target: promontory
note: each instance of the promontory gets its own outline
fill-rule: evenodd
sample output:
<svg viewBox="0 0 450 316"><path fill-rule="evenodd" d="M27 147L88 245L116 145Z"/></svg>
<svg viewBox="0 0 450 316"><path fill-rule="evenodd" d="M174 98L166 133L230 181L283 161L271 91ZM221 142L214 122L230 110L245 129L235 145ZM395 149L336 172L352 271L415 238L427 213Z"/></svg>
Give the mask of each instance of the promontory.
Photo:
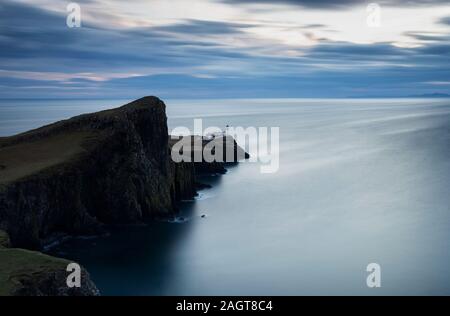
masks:
<svg viewBox="0 0 450 316"><path fill-rule="evenodd" d="M179 200L191 198L195 195L198 184L197 173L202 172L223 173L226 162L210 163L173 162L171 158L171 146L164 103L156 97L144 97L118 108L78 116L13 136L0 138L0 238L3 244L13 248L0 248L0 261L8 260L8 266L23 264L35 256L36 262L47 262L52 268L64 266L62 259L48 257L42 254L20 249L39 250L45 245L63 236L94 235L100 232L109 224L130 224L173 216L177 210ZM231 145L240 158L249 157L231 138L227 146ZM11 282L11 275L0 275L0 282ZM16 293L33 294L25 288L15 288ZM88 292L83 294L94 294L99 293L93 284ZM11 289L12 285L0 284L0 288ZM54 288L51 293L39 293L45 295L59 293ZM29 284L29 288L40 288L35 284Z"/></svg>

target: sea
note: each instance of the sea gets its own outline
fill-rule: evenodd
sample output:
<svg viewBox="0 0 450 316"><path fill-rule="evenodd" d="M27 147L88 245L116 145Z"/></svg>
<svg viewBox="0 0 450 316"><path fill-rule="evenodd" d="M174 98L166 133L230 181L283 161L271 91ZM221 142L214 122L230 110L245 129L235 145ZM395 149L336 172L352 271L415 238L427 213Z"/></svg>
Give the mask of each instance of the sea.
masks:
<svg viewBox="0 0 450 316"><path fill-rule="evenodd" d="M202 181L213 186L200 191L195 199L181 202L178 220L170 222L155 222L145 225L114 227L108 236L77 238L51 248L48 253L81 263L88 271L103 295L450 295L450 99L410 99L266 99L166 100L169 130L182 126L193 128L195 119L202 119L203 126L232 127L279 128L278 169L263 173L259 150L249 148L253 160L230 166L226 174L202 177ZM79 114L120 106L131 100L0 100L0 136L8 136ZM371 283L374 265L377 269L377 285Z"/></svg>

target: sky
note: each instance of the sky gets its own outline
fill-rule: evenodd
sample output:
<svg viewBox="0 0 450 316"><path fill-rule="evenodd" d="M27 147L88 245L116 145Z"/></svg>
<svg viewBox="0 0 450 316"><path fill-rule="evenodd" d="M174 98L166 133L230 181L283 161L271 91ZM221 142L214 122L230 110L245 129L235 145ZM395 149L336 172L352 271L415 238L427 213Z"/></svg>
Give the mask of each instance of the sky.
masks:
<svg viewBox="0 0 450 316"><path fill-rule="evenodd" d="M68 27L67 22L69 0L1 0L0 5L0 98L136 98L146 95L155 95L165 98L197 99L201 98L384 97L395 97L436 93L450 93L450 0L385 0L376 2L377 6L368 6L370 2L355 0L154 0L84 0L74 1L80 7L81 27Z"/></svg>

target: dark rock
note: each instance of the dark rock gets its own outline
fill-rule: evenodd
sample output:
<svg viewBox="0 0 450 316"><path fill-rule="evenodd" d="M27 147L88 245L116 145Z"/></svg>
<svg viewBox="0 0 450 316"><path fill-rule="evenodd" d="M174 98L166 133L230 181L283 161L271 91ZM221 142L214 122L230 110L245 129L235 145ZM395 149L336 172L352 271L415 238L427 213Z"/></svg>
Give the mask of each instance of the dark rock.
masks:
<svg viewBox="0 0 450 316"><path fill-rule="evenodd" d="M211 140L196 135L194 136L189 136L179 137L171 136L169 143L172 150L183 152L180 148L184 149L188 148L187 152L184 153L194 165L196 174L226 174L226 165L232 165L242 160L247 159L250 157L236 142L231 136L218 137ZM217 156L218 160L210 161L205 161L204 157L197 152L202 151L206 148L211 151L212 155ZM195 160L196 155L202 158L200 161Z"/></svg>
<svg viewBox="0 0 450 316"><path fill-rule="evenodd" d="M177 210L177 201L194 198L196 191L196 173L208 173L221 174L226 172L225 162L173 162L170 157L173 141L169 144L169 140L164 102L155 97L146 97L115 109L81 115L17 135L0 139L0 164L6 167L0 171L0 227L8 232L12 246L39 250L47 240L52 240L52 236L69 235L95 235L103 232L102 224L130 224L143 222L158 218L172 218ZM228 136L223 146L233 149L235 158L245 158L245 152ZM201 139L202 148L211 142Z"/></svg>
<svg viewBox="0 0 450 316"><path fill-rule="evenodd" d="M0 249L0 296L8 295L21 296L92 296L99 295L99 291L90 278L86 270L81 267L81 282L80 287L69 288L65 282L70 272L65 271L70 261L53 257L37 252L21 249Z"/></svg>
<svg viewBox="0 0 450 316"><path fill-rule="evenodd" d="M196 189L199 190L212 188L212 186L211 185L199 182L196 182L195 185Z"/></svg>
<svg viewBox="0 0 450 316"><path fill-rule="evenodd" d="M15 160L27 159L19 155L30 155L25 149L31 146L47 149L53 156L36 157L36 161L41 162L45 166L24 175L21 165L10 162L11 168L0 183L0 225L9 233L13 246L39 250L44 239L56 233L61 232L72 235L86 235L99 233L102 223L133 223L171 214L175 209L174 203L178 200L195 194L194 167L188 164L173 164L169 157L168 136L164 103L155 97L146 97L116 109L78 116L71 119L62 121L28 132L0 140L0 162L8 167L8 154L17 152ZM58 157L58 149L54 146L64 146L65 152L76 152L70 156Z"/></svg>
<svg viewBox="0 0 450 316"><path fill-rule="evenodd" d="M10 247L10 243L9 236L5 231L0 230L0 249L2 248L6 248Z"/></svg>
<svg viewBox="0 0 450 316"><path fill-rule="evenodd" d="M14 136L0 138L0 230L0 255L0 295L98 295L98 290L89 278L88 273L82 268L83 284L81 288L69 289L65 283L67 275L66 268L69 261L26 250L4 248L11 246L32 249L40 249L48 242L55 242L69 236L104 234L104 224L136 224L159 218L175 218L178 201L194 198L197 188L202 187L196 180L196 173L226 173L225 165L230 161L206 162L173 162L170 156L173 142L169 142L164 102L155 97L145 97L116 109L81 115ZM224 146L230 146L235 151L234 158L248 157L233 139L228 139ZM208 145L210 141L203 141L202 147Z"/></svg>

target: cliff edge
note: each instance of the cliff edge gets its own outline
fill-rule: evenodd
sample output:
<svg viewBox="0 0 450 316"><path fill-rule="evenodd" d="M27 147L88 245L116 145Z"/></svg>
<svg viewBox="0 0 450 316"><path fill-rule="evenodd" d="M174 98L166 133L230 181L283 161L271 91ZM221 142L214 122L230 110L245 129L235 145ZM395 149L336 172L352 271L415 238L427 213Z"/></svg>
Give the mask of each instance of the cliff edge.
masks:
<svg viewBox="0 0 450 316"><path fill-rule="evenodd" d="M99 291L84 268L81 269L80 287L69 288L65 282L69 273L66 269L70 261L46 255L39 252L31 251L23 249L7 249L8 243L2 243L0 238L0 296L96 296L100 294ZM3 241L8 239L7 234L0 230L0 237L4 237Z"/></svg>
<svg viewBox="0 0 450 316"><path fill-rule="evenodd" d="M156 97L145 97L116 109L78 116L14 136L0 139L0 228L8 232L12 246L31 249L39 249L45 241L53 235L63 233L71 235L96 233L101 223L131 223L167 214L173 211L177 195L173 181L189 181L189 170L183 170L182 174L176 173L170 163L168 148L168 136L164 103Z"/></svg>
<svg viewBox="0 0 450 316"><path fill-rule="evenodd" d="M81 269L82 283L81 288L69 288L66 284L68 260L52 257L29 249L39 249L52 241L67 235L97 234L105 224L122 224L142 222L161 217L175 216L178 200L192 198L196 193L196 174L205 172L212 173L224 173L226 162L172 162L171 152L178 139L169 141L165 104L156 97L145 97L118 108L78 116L10 137L0 138L0 295L99 295L99 291L91 280L86 270ZM237 157L249 158L231 137L224 144L224 149L231 147ZM193 150L201 150L211 142L200 138L200 147ZM189 141L192 137L185 137L181 141Z"/></svg>
<svg viewBox="0 0 450 316"><path fill-rule="evenodd" d="M63 235L95 234L100 231L103 224L124 224L146 221L156 218L174 216L177 201L193 197L196 193L196 172L224 172L224 163L195 163L186 162L174 163L171 158L167 121L164 102L155 97L144 97L119 108L78 116L10 137L0 138L0 228L8 232L12 246L30 249L39 249L54 238ZM242 151L232 139L231 145Z"/></svg>

